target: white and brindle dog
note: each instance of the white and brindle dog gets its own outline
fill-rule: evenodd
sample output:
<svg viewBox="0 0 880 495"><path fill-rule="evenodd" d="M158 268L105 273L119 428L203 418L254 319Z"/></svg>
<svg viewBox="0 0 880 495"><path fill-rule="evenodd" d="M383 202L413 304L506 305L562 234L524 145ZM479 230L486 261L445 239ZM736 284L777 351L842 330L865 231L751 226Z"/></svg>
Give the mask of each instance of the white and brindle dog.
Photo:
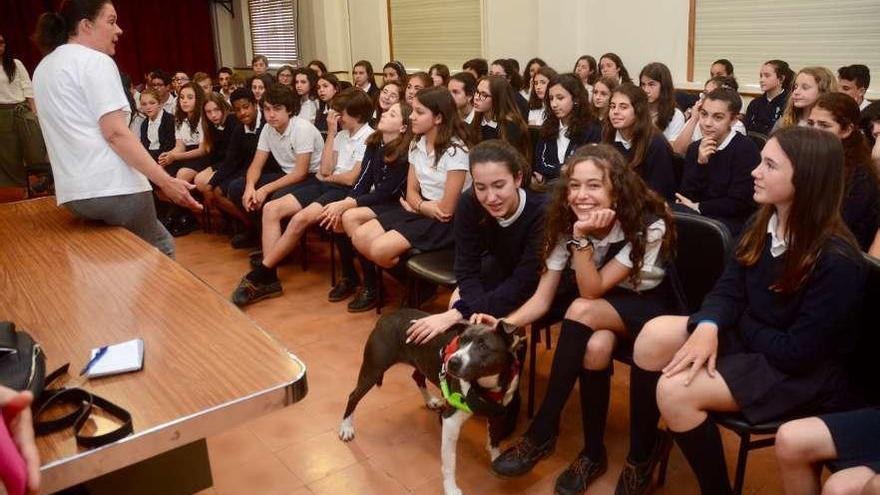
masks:
<svg viewBox="0 0 880 495"><path fill-rule="evenodd" d="M442 431L441 454L444 495L458 495L462 493L455 480L457 443L461 427L473 414L489 416L489 436L487 448L493 461L498 455L500 442L514 429L519 400L511 402L517 394L519 381L519 356L523 341L522 331L500 322L495 328L483 325L474 325L462 321L425 344L406 343L406 331L413 321L429 314L415 309L402 309L380 318L367 341L356 387L350 395L339 431L340 440L349 441L354 438L353 413L360 400L375 385L381 386L385 371L397 363L407 363L415 368L413 376L429 409L442 410ZM426 388L426 377L444 391L444 400L432 396Z"/></svg>

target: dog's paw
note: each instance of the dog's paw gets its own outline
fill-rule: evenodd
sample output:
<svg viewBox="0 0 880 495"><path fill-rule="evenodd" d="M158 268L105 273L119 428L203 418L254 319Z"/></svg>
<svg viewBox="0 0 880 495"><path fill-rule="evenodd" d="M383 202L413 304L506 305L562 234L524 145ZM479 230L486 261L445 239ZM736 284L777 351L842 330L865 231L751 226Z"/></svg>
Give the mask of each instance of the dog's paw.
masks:
<svg viewBox="0 0 880 495"><path fill-rule="evenodd" d="M339 437L341 441L347 442L351 441L355 435L355 430L351 418L345 418L341 423L339 429Z"/></svg>
<svg viewBox="0 0 880 495"><path fill-rule="evenodd" d="M441 398L433 397L429 397L425 402L427 407L431 410L440 410L444 408L446 404L445 400Z"/></svg>

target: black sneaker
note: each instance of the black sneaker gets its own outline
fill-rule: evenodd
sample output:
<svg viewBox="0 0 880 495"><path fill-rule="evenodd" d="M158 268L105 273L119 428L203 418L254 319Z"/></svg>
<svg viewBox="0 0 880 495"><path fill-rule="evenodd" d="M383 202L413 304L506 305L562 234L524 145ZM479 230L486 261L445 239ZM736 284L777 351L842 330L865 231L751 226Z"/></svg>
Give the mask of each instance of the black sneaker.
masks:
<svg viewBox="0 0 880 495"><path fill-rule="evenodd" d="M337 302L345 300L355 293L357 287L356 283L347 278L342 278L330 291L328 295L328 302Z"/></svg>
<svg viewBox="0 0 880 495"><path fill-rule="evenodd" d="M367 311L373 309L378 305L379 299L379 295L377 289L371 289L365 288L358 292L354 299L347 305L348 312L353 313L358 313Z"/></svg>
<svg viewBox="0 0 880 495"><path fill-rule="evenodd" d="M262 266L263 258L263 251L260 249L248 253L250 266L255 269Z"/></svg>
<svg viewBox="0 0 880 495"><path fill-rule="evenodd" d="M579 495L585 492L590 483L606 472L608 466L606 453L603 451L600 458L596 460L591 459L585 455L583 450L566 470L565 470L557 477L554 490L556 495Z"/></svg>
<svg viewBox="0 0 880 495"><path fill-rule="evenodd" d="M244 230L234 235L231 241L232 248L239 249L253 248L259 246L259 240L250 230Z"/></svg>
<svg viewBox="0 0 880 495"><path fill-rule="evenodd" d="M184 236L198 229L198 224L195 218L192 214L185 214L176 218L171 227L170 232L174 238Z"/></svg>
<svg viewBox="0 0 880 495"><path fill-rule="evenodd" d="M636 463L627 457L624 468L620 475L615 491L615 495L643 495L647 493L654 487L653 476L655 467L663 461L668 455L672 445L672 439L671 434L667 431L661 431L658 435L655 446L648 460L641 463Z"/></svg>
<svg viewBox="0 0 880 495"><path fill-rule="evenodd" d="M553 437L539 445L534 443L530 438L524 436L515 444L506 450L493 461L491 466L494 474L503 477L517 477L527 473L536 465L538 461L551 455L555 447L556 438Z"/></svg>
<svg viewBox="0 0 880 495"><path fill-rule="evenodd" d="M254 282L244 277L234 291L231 298L232 302L238 306L245 306L268 298L279 297L282 293L282 287L279 280L266 284Z"/></svg>

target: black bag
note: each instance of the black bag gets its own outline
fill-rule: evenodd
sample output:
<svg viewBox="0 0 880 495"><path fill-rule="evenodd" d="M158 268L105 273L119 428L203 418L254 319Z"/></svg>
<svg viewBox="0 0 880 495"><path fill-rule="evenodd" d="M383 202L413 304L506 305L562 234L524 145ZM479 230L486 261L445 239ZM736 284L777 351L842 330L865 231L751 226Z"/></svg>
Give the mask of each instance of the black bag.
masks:
<svg viewBox="0 0 880 495"><path fill-rule="evenodd" d="M42 349L26 331L16 331L14 323L3 320L0 324L0 384L17 391L30 390L35 398L39 398L43 391L45 385L46 369L45 355Z"/></svg>

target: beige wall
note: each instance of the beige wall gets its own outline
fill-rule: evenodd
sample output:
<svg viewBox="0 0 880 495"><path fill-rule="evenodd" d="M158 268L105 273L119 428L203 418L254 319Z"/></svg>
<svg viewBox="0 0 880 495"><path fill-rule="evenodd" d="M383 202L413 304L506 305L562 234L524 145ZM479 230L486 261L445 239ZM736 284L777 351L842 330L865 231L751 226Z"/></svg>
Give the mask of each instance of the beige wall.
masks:
<svg viewBox="0 0 880 495"><path fill-rule="evenodd" d="M669 66L676 81L684 81L686 77L688 0L618 0L612 3L605 0L481 0L483 15L483 50L486 58L513 57L524 63L531 57L539 56L559 70L570 71L578 56L589 53L597 57L607 51L614 51L622 57L632 76L636 76L642 66L651 61L662 61ZM299 0L300 40L303 61L318 57L325 61L331 71L350 69L353 62L361 58L370 60L378 72L390 56L388 33L386 0ZM218 22L218 43L223 64L237 66L248 65L251 56L248 44L246 0L237 0L243 4L236 12L235 21Z"/></svg>

